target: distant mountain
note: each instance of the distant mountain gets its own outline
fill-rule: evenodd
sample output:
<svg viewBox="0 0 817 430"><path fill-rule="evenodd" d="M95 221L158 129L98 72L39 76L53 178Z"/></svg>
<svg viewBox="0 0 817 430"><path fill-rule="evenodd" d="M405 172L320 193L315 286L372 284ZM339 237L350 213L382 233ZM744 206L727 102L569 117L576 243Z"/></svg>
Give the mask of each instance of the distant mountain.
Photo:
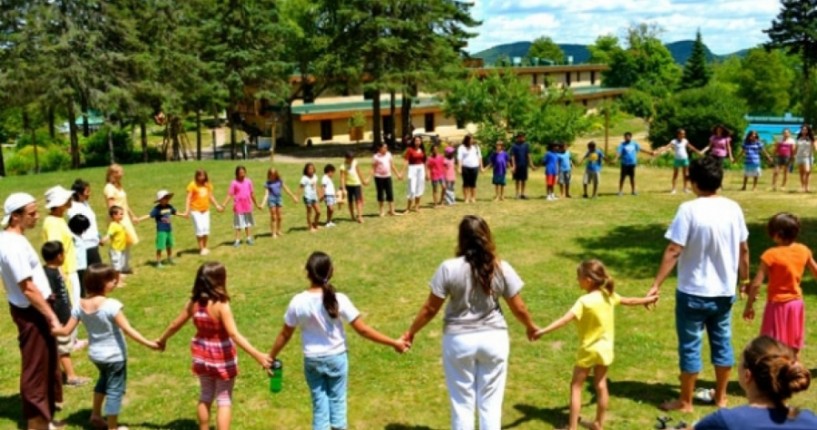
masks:
<svg viewBox="0 0 817 430"><path fill-rule="evenodd" d="M486 65L492 65L502 58L526 57L532 42L523 41L511 43L498 45L483 51L472 54L472 57L483 59ZM690 40L672 42L665 45L668 49L678 64L685 64L691 54L694 41ZM589 59L590 55L587 45L573 44L558 44L567 57L572 57L574 64L586 63ZM747 51L746 49L725 55L718 55L714 54L705 46L706 55L708 61L719 61L734 56L742 57L746 55Z"/></svg>

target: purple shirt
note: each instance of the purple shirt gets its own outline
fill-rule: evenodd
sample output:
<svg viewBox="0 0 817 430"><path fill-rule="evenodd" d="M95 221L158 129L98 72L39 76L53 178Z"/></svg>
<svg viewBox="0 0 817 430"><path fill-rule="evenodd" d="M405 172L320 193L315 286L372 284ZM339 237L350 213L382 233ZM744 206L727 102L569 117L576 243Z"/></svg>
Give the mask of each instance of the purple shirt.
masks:
<svg viewBox="0 0 817 430"><path fill-rule="evenodd" d="M714 135L710 137L710 151L712 155L718 157L723 158L728 155L727 146L731 144L731 138L727 137L718 137Z"/></svg>
<svg viewBox="0 0 817 430"><path fill-rule="evenodd" d="M509 161L510 157L508 153L504 151L496 152L491 155L490 161L493 167L493 171L494 175L499 176L505 176L507 171L507 165Z"/></svg>
<svg viewBox="0 0 817 430"><path fill-rule="evenodd" d="M254 192L252 182L249 178L245 178L243 181L233 180L229 189L229 195L233 197L234 201L234 213L238 214L251 213L253 208L252 203L251 196Z"/></svg>

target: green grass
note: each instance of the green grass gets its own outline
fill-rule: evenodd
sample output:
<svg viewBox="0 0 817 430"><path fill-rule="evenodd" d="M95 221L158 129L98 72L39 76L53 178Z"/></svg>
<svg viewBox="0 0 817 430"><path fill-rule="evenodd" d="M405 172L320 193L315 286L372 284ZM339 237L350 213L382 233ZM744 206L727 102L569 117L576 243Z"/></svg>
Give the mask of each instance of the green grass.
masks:
<svg viewBox="0 0 817 430"><path fill-rule="evenodd" d="M638 170L640 196L615 197L618 169L604 168L600 198L593 200L574 199L549 202L540 199L544 189L540 169L532 174L529 193L535 200L491 202L490 174L480 175L479 204L433 210L396 218L367 217L364 226L349 222L345 207L337 228L311 234L304 231L304 206L287 202L284 211L285 235L275 241L268 236L267 215L256 211L259 239L254 247L232 248L231 213L213 214L212 259L223 261L228 269L228 286L240 330L259 348L268 351L281 325L289 298L307 286L303 265L310 251L323 250L333 256L336 267L334 284L350 296L369 324L395 337L404 332L428 293L427 283L440 261L453 255L458 220L467 213L484 215L495 233L499 254L516 268L527 285L522 293L538 324L543 325L562 315L579 295L573 267L583 258L596 257L605 262L615 278L617 288L623 295L643 295L649 286L666 243L662 237L679 203L692 196L667 194L671 170L643 167ZM350 356L349 423L353 429L443 429L449 426L449 409L441 362L441 321L439 317L417 336L413 349L401 357L348 331ZM616 360L610 371L609 429L651 429L659 402L677 396L677 365L673 317L674 279L669 279L656 312L620 307L617 316ZM502 418L506 428L537 429L565 425L570 377L576 349L576 329L569 327L532 344L525 339L523 328L512 320L510 368ZM167 352L157 354L131 342L128 391L120 421L132 428L195 429L198 386L190 371L189 340L194 331L189 324L169 342ZM189 220L175 219L174 226L180 256L175 267L158 270L147 264L153 259L154 224L146 222L137 226L142 241L134 250L136 275L112 295L126 304L125 313L136 328L149 337L157 337L186 302L197 266L205 259L191 252L196 244ZM278 395L269 394L266 377L243 351L234 397L234 429L309 429L311 406L303 377L300 341L297 335L281 356L285 364L285 389ZM221 200L238 162L212 161L125 166L124 184L136 214L148 213L157 190L164 187L177 193L173 203L182 209L184 189L198 166L206 167ZM771 244L764 232L766 219L777 211L791 211L804 218L803 243L812 244L817 240L814 198L795 193L767 191L771 174L766 170L759 193L738 192L740 173L728 172L724 194L742 203L749 225L753 268L760 253ZM0 319L0 428L13 428L21 421L17 385L20 364L15 329L8 316ZM103 228L107 225L101 194L104 168L2 179L0 197L21 189L40 197L47 188L58 183L67 186L78 176L92 182L93 201ZM89 418L92 388L66 389L66 409L60 416L79 429ZM741 303L734 310L734 341L737 349L758 333L760 323L747 324L740 320ZM259 190L269 163L265 160L243 162ZM278 164L286 183L295 189L303 163ZM81 351L74 358L79 374L96 377L96 370ZM809 276L804 284L807 308L817 307L817 284ZM377 214L373 186L365 188L365 214ZM736 381L729 386L732 405L745 402ZM794 403L817 410L817 398L801 394ZM808 347L802 355L809 368L817 368L817 355ZM711 386L714 378L711 367L706 365L701 384ZM584 416L593 414L592 391L588 386ZM712 412L714 408L700 405L688 421ZM27 234L37 248L41 241L39 230ZM396 194L402 197L406 184L396 181ZM810 311L807 326L816 326L817 316ZM580 181L574 179L574 196L580 195Z"/></svg>

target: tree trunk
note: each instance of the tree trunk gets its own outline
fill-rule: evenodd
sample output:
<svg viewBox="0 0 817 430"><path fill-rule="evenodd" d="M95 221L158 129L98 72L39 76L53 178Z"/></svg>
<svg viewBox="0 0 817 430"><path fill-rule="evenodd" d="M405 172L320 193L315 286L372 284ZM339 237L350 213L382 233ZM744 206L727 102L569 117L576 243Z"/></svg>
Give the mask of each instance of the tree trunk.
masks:
<svg viewBox="0 0 817 430"><path fill-rule="evenodd" d="M54 107L50 106L47 110L49 133L49 134L52 139L56 139L55 120L55 116Z"/></svg>
<svg viewBox="0 0 817 430"><path fill-rule="evenodd" d="M403 91L401 97L402 97L401 120L401 134L404 135L410 132L411 128L411 109L412 99L411 95Z"/></svg>
<svg viewBox="0 0 817 430"><path fill-rule="evenodd" d="M373 96L372 103L373 113L372 117L373 125L373 143L375 146L379 145L382 141L381 106L381 102L380 97L381 93L379 89L373 91Z"/></svg>
<svg viewBox="0 0 817 430"><path fill-rule="evenodd" d="M142 156L143 162L147 163L149 160L148 145L147 130L147 126L146 122L143 118L140 122L140 137L142 152Z"/></svg>
<svg viewBox="0 0 817 430"><path fill-rule="evenodd" d="M396 130L396 123L395 116L396 110L395 97L396 95L393 89L390 93L390 125L391 129L387 131L391 136L393 138L395 138Z"/></svg>
<svg viewBox="0 0 817 430"><path fill-rule="evenodd" d="M82 117L83 137L89 137L90 133L90 128L88 118L88 106L87 102L84 97L81 100L81 105L80 107L82 112Z"/></svg>
<svg viewBox="0 0 817 430"><path fill-rule="evenodd" d="M0 177L5 177L6 175L4 156L2 148L2 145L0 145Z"/></svg>
<svg viewBox="0 0 817 430"><path fill-rule="evenodd" d="M108 140L108 144L110 155L110 164L114 164L115 162L114 146L113 142L112 133L113 125L109 123L108 130L107 138Z"/></svg>
<svg viewBox="0 0 817 430"><path fill-rule="evenodd" d="M201 160L202 147L201 118L201 110L197 108L196 113L196 159Z"/></svg>
<svg viewBox="0 0 817 430"><path fill-rule="evenodd" d="M236 130L235 117L231 113L230 120L230 137L231 147L230 152L231 150L231 160L235 160L237 155L236 140Z"/></svg>
<svg viewBox="0 0 817 430"><path fill-rule="evenodd" d="M80 152L78 142L78 131L76 123L76 114L74 108L74 104L72 100L68 100L67 105L67 111L69 130L69 135L71 159L71 164L73 169L78 169L80 166Z"/></svg>

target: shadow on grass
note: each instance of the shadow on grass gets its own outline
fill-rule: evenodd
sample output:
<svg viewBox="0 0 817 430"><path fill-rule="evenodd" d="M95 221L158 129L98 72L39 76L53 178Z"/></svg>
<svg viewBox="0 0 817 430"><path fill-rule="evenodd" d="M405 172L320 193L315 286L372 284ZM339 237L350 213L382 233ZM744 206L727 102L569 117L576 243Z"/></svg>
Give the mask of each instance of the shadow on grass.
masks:
<svg viewBox="0 0 817 430"><path fill-rule="evenodd" d="M11 421L16 423L16 429L25 429L25 424L22 415L22 406L20 394L18 393L8 395L0 396L0 419Z"/></svg>
<svg viewBox="0 0 817 430"><path fill-rule="evenodd" d="M657 408L663 403L669 400L677 399L679 394L679 386L675 384L670 384L654 382L654 383L638 381L616 381L608 380L608 387L611 397L627 398L637 402L653 405ZM743 397L745 394L737 381L729 381L727 388L727 395L731 397ZM699 380L695 388L700 388L715 389L715 382L707 380Z"/></svg>
<svg viewBox="0 0 817 430"><path fill-rule="evenodd" d="M198 430L199 426L197 421L190 419L177 419L163 424L147 423L129 424L133 427L140 428L152 429L175 430Z"/></svg>
<svg viewBox="0 0 817 430"><path fill-rule="evenodd" d="M181 257L185 255L199 255L201 251L197 248L190 248L188 249L187 249L176 252L176 257Z"/></svg>
<svg viewBox="0 0 817 430"><path fill-rule="evenodd" d="M383 430L434 430L430 427L426 426L421 426L411 425L399 423L390 423L385 426Z"/></svg>
<svg viewBox="0 0 817 430"><path fill-rule="evenodd" d="M539 422L543 424L547 424L553 428L558 428L565 425L569 419L569 406L564 406L549 408L540 408L535 406L524 404L517 404L513 407L523 415L523 416L508 424L502 426L503 429L510 429L515 428L527 423L534 422Z"/></svg>

